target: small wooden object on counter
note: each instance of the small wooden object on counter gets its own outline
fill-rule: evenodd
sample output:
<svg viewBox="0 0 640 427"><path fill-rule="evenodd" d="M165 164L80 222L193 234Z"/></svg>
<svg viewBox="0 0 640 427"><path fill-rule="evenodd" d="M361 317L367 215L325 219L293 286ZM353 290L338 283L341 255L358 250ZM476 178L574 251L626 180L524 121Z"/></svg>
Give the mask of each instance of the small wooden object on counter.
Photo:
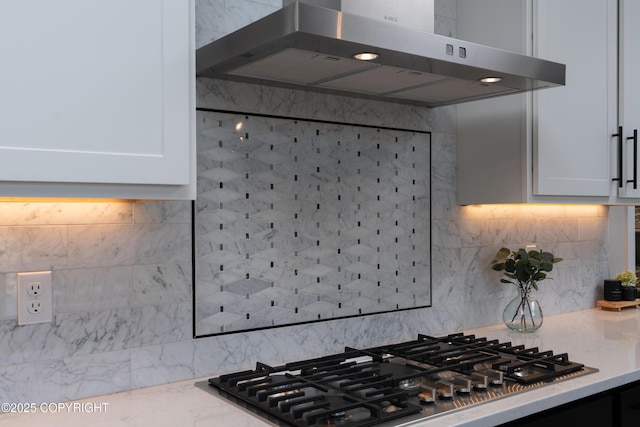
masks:
<svg viewBox="0 0 640 427"><path fill-rule="evenodd" d="M634 307L640 305L640 299L636 299L635 301L614 301L598 300L597 305L604 310L619 311L623 308L630 307Z"/></svg>

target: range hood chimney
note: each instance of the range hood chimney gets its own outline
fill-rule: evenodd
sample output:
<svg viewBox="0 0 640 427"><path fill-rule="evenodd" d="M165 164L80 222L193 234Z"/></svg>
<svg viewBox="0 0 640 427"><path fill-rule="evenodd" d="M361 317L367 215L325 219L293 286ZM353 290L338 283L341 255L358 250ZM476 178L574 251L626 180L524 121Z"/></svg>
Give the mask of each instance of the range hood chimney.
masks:
<svg viewBox="0 0 640 427"><path fill-rule="evenodd" d="M297 1L285 0L283 8L247 26L198 49L196 54L197 76L250 82L420 105L433 107L564 85L565 81L565 65L439 35L433 33L433 0L405 0L398 2L383 0L337 0ZM358 53L371 54L368 60L355 59Z"/></svg>

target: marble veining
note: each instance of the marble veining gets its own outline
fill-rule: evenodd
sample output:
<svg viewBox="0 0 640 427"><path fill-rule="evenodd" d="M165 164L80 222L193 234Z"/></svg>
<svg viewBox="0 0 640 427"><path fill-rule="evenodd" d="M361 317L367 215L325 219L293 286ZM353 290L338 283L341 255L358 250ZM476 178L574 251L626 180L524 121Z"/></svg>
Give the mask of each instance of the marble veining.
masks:
<svg viewBox="0 0 640 427"><path fill-rule="evenodd" d="M201 111L198 130L202 149L210 154L213 149L218 157L209 157L198 165L198 194L195 220L196 254L196 335L200 336L426 306L431 305L430 204L430 134L332 123ZM267 298L267 288L273 298Z"/></svg>
<svg viewBox="0 0 640 427"><path fill-rule="evenodd" d="M279 9L282 5L282 0L246 0L240 1L218 0L196 0L196 47L200 47L206 44L255 21Z"/></svg>
<svg viewBox="0 0 640 427"><path fill-rule="evenodd" d="M175 302L191 303L192 291L191 262L183 262L185 263L135 266L133 270L133 298L134 304L138 306L151 305L156 305Z"/></svg>
<svg viewBox="0 0 640 427"><path fill-rule="evenodd" d="M177 250L189 248L190 241L189 224L170 224L166 225L146 224L117 226L110 225L98 226L73 226L68 228L68 262L70 266L107 266L144 264L146 259L155 259L161 262L167 262L187 261L189 257L189 252L181 252Z"/></svg>
<svg viewBox="0 0 640 427"><path fill-rule="evenodd" d="M13 365L2 369L0 377L0 399L5 402L33 402L37 404L49 402L55 402L73 399L76 396L85 396L103 394L126 390L129 388L129 361L130 357L128 351L119 351L80 356L69 357L52 360L46 360L27 364ZM33 390L35 384L38 392Z"/></svg>
<svg viewBox="0 0 640 427"><path fill-rule="evenodd" d="M431 130L434 124L433 115L439 109L430 109L404 104L399 104L341 96L331 96L295 89L278 88L253 84L201 78L196 81L197 95L197 107L278 115L348 123L427 131ZM444 108L440 110L450 111Z"/></svg>
<svg viewBox="0 0 640 427"><path fill-rule="evenodd" d="M66 228L61 226L50 226L46 227L29 226L25 227L0 227L2 234L2 249L0 249L0 261L4 271L33 271L49 269L56 267L63 267L66 263Z"/></svg>

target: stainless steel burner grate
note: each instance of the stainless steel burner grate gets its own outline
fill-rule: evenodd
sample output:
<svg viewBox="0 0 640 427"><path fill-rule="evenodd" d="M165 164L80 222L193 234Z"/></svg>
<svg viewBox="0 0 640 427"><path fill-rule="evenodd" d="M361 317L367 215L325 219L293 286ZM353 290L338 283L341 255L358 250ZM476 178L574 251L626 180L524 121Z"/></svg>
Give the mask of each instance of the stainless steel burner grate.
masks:
<svg viewBox="0 0 640 427"><path fill-rule="evenodd" d="M554 355L552 351L541 351L537 348L527 348L462 334L453 334L439 338L421 335L413 341L360 350L347 347L343 353L291 363L276 368L258 362L255 370L233 373L197 383L199 387L213 393L218 393L283 426L315 426L340 425L358 427L378 425L393 425L394 420L410 421L468 407L598 371L569 360L567 354Z"/></svg>

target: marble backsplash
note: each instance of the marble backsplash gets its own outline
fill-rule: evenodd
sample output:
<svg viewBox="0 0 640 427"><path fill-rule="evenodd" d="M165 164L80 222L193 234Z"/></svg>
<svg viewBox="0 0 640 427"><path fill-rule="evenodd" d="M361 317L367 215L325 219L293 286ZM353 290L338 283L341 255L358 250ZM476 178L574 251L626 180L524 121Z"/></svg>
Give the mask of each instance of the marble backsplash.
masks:
<svg viewBox="0 0 640 427"><path fill-rule="evenodd" d="M198 111L198 194L195 206L195 330L199 336L327 320L431 305L430 242L430 133L266 116Z"/></svg>
<svg viewBox="0 0 640 427"><path fill-rule="evenodd" d="M414 338L417 333L442 334L501 322L501 311L516 291L501 283L488 264L500 246L518 247L532 242L564 258L537 294L546 316L594 307L602 280L608 276L607 208L602 206L456 206L455 106L432 109L203 79L198 82L198 107L421 130L432 133L432 199L433 307L197 339L192 339L191 266L191 210L188 202L78 204L74 203L2 203L0 207L0 398L4 402L54 402L250 368L259 360L275 364L343 350L343 346L369 346ZM199 45L279 7L280 0L197 0ZM18 326L16 320L16 275L17 271L53 270L54 320L51 324ZM452 1L437 1L437 30L455 36L455 8Z"/></svg>

